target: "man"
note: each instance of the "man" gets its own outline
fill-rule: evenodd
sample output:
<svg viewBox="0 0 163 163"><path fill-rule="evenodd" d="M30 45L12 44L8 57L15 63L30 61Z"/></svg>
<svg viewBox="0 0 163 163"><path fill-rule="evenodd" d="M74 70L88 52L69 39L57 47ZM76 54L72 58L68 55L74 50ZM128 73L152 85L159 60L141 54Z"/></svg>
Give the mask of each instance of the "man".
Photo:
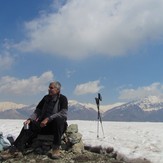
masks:
<svg viewBox="0 0 163 163"><path fill-rule="evenodd" d="M60 94L61 86L61 84L57 81L55 81L50 83L48 92L49 91L48 95L45 95L41 101L40 101L32 115L31 114L30 118L25 121L24 124L29 126L29 129L25 129L23 128L14 143L14 147L16 147L16 150L23 152L24 148L25 150L25 145L34 138L40 133L45 133L45 134L50 131L54 136L53 145L52 150L50 154L50 157L55 159L60 157L60 150L59 150L61 143L61 138L66 126L67 122L68 101L65 95Z"/></svg>

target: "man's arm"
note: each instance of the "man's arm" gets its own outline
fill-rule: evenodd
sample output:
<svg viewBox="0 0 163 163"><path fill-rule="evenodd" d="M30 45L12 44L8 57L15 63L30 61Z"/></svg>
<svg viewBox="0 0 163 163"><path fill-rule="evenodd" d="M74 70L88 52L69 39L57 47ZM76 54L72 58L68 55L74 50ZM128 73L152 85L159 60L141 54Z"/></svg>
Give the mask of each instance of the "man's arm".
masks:
<svg viewBox="0 0 163 163"><path fill-rule="evenodd" d="M41 109L43 106L44 102L44 98L43 98L36 107L35 111L31 114L29 118L23 123L26 124L30 124L31 121L36 120L37 120L37 119L41 113Z"/></svg>
<svg viewBox="0 0 163 163"><path fill-rule="evenodd" d="M44 100L45 96L39 103L36 107L35 111L30 115L29 119L31 120L35 120L41 115L41 111L43 107L44 103Z"/></svg>

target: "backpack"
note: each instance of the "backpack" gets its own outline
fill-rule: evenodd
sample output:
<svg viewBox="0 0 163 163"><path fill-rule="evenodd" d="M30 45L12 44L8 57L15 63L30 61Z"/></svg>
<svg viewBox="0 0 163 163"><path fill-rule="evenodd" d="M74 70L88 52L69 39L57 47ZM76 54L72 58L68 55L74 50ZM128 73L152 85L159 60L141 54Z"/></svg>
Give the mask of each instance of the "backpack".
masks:
<svg viewBox="0 0 163 163"><path fill-rule="evenodd" d="M10 142L7 138L3 137L3 133L1 131L0 133L0 151L4 150L11 146L11 143Z"/></svg>

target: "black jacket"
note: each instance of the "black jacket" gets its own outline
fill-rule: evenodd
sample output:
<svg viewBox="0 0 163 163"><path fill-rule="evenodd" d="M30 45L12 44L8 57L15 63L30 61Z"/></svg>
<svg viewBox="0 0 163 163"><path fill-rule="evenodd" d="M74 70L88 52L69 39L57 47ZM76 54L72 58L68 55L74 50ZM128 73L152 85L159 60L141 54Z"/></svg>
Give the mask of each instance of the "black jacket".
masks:
<svg viewBox="0 0 163 163"><path fill-rule="evenodd" d="M57 117L61 117L65 119L66 121L67 119L68 103L68 101L66 97L67 96L65 96L61 94L58 94L60 95L54 97L49 95L45 95L41 101L40 101L32 115L31 115L29 119L34 120L42 120L47 117L44 116L48 115L49 121L51 121L55 118ZM47 115L48 110L46 109L48 108L50 104L54 104L52 110L50 114L48 113Z"/></svg>

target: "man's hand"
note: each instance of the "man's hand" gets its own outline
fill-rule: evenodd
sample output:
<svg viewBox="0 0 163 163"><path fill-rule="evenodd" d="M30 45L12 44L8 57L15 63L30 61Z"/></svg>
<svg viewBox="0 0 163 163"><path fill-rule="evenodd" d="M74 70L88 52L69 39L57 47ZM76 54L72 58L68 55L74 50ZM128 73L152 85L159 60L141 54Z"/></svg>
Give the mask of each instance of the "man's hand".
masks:
<svg viewBox="0 0 163 163"><path fill-rule="evenodd" d="M49 118L46 118L41 122L40 127L45 127L47 124L49 120Z"/></svg>
<svg viewBox="0 0 163 163"><path fill-rule="evenodd" d="M26 124L30 124L31 120L29 119L28 119L23 123Z"/></svg>

